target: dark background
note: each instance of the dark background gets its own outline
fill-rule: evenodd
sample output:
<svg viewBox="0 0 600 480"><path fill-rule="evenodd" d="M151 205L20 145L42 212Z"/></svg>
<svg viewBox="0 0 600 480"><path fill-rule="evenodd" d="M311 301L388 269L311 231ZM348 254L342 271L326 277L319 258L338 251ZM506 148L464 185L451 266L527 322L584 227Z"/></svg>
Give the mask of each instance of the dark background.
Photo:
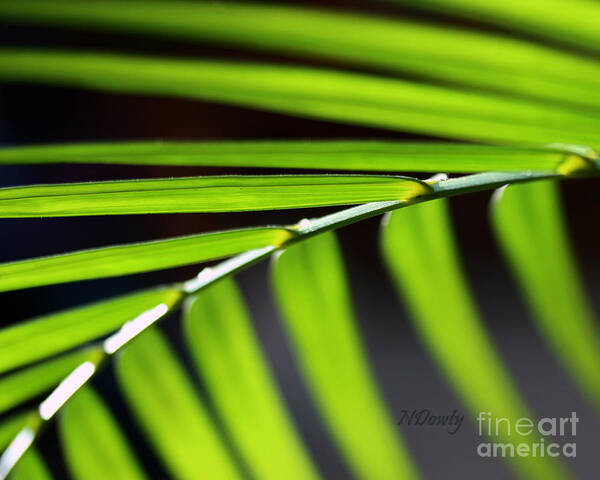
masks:
<svg viewBox="0 0 600 480"><path fill-rule="evenodd" d="M305 119L198 101L107 94L74 89L7 84L0 86L0 144L13 145L79 141L150 139L271 139L342 138L424 140L431 138ZM577 439L577 458L569 462L579 479L597 478L597 440L600 424L539 336L504 263L491 232L487 213L490 192L452 198L451 208L462 259L482 316L521 392L538 416L567 416L575 410L580 418ZM430 408L435 414L466 413L420 344L382 266L377 241L379 217L339 230L350 277L358 319L377 377L393 414L398 420L401 410ZM9 261L72 250L243 226L294 223L304 217L321 216L334 208L279 212L96 217L0 220L0 261ZM351 478L317 415L295 367L280 326L268 282L268 264L260 264L238 276L269 360L307 445L327 478ZM68 47L136 53L292 62L316 65L339 66L331 62L246 52L219 47L130 36L0 24L0 40L5 46ZM198 265L150 273L31 289L0 294L1 325L9 325L30 317L162 283L176 282L194 276L202 266ZM402 433L425 479L470 478L505 479L514 478L500 459L480 459L474 451L478 441L473 423L468 422L453 436L438 428L402 427ZM597 180L577 180L562 184L569 229L588 293L598 313L600 306L600 263L597 215L600 199ZM48 166L0 166L0 186L75 181L249 172L243 169L57 165ZM109 368L94 380L154 478L165 478L164 471L133 425ZM66 474L52 428L40 441L40 449L60 479ZM161 326L184 358L178 318L172 317ZM306 2L336 8L374 11L370 2ZM418 15L402 8L378 6L379 13L399 16ZM449 22L443 17L428 17L433 21ZM478 28L477 24L463 24L469 28Z"/></svg>

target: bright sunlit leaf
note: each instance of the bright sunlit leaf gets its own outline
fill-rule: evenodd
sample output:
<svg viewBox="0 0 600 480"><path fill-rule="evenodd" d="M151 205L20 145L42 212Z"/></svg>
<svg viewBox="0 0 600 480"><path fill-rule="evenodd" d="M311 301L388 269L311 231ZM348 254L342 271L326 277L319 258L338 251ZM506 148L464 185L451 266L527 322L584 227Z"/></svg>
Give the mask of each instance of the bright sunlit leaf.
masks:
<svg viewBox="0 0 600 480"><path fill-rule="evenodd" d="M221 61L181 60L76 52L9 50L0 50L0 81L30 82L90 88L113 92L175 96L221 102L300 116L333 120L345 123L385 128L458 139L520 143L534 145L559 142L594 146L600 144L600 116L594 112L578 111L554 104L473 91L466 91L439 86L363 74L304 67Z"/></svg>
<svg viewBox="0 0 600 480"><path fill-rule="evenodd" d="M131 244L118 245L0 264L0 291L4 291L80 280L100 278L156 270L172 267L197 263L229 256L251 249L272 245L277 246L293 236L291 232L281 228L250 228L244 229L210 233Z"/></svg>
<svg viewBox="0 0 600 480"><path fill-rule="evenodd" d="M578 274L565 225L557 184L553 182L537 182L532 184L510 186L498 192L493 203L493 221L495 232L516 277L523 291L540 329L574 378L596 407L600 409L600 377L597 372L600 361L600 336L592 309L585 296L583 284Z"/></svg>
<svg viewBox="0 0 600 480"><path fill-rule="evenodd" d="M4 450L23 427L27 424L30 413L21 413L13 414L9 417L5 418L0 421L0 452Z"/></svg>
<svg viewBox="0 0 600 480"><path fill-rule="evenodd" d="M273 284L284 323L299 363L317 405L337 444L357 477L367 479L416 478L414 467L382 400L372 375L353 312L341 253L334 234L325 233L286 249L277 259L273 268Z"/></svg>
<svg viewBox="0 0 600 480"><path fill-rule="evenodd" d="M109 410L91 387L84 387L68 403L62 413L59 424L59 430L61 442L65 455L66 462L72 475L75 480L94 480L102 478L113 479L142 480L145 476L124 436Z"/></svg>
<svg viewBox="0 0 600 480"><path fill-rule="evenodd" d="M553 43L561 43L578 47L596 52L600 51L600 6L597 1L589 0L529 0L525 2L517 0L490 1L486 0L420 0L416 2L409 0L391 0L422 9L429 9L447 14L456 15L492 24L545 39L549 39Z"/></svg>
<svg viewBox="0 0 600 480"><path fill-rule="evenodd" d="M0 17L11 20L89 29L93 28L214 43L314 57L324 57L399 73L407 72L479 88L484 87L531 97L569 102L576 106L600 106L596 93L600 86L600 66L592 60L500 35L403 19L378 18L364 13L356 14L304 8L289 5L224 2L90 1L3 0L0 4ZM563 18L544 5L544 17L560 24ZM488 2L481 2L480 10L493 9L508 2ZM519 3L520 10L530 3ZM581 21L575 30L579 35Z"/></svg>
<svg viewBox="0 0 600 480"><path fill-rule="evenodd" d="M72 352L31 367L20 370L15 373L0 378L0 413L10 409L19 404L49 390L55 386L78 366L85 361L96 358L99 353L97 349L90 348Z"/></svg>
<svg viewBox="0 0 600 480"><path fill-rule="evenodd" d="M237 289L233 280L226 279L200 292L186 307L185 334L188 346L200 375L206 384L215 405L232 438L257 478L277 480L287 478L315 479L320 478L292 423L269 370L240 293Z"/></svg>
<svg viewBox="0 0 600 480"><path fill-rule="evenodd" d="M571 154L579 154L592 160L599 156L595 152L580 147L558 146L546 148L531 148L442 143L419 143L372 141L315 141L166 142L160 141L108 143L91 143L10 147L0 149L0 164L75 163L153 165L288 168L338 170L362 170L396 172L409 171L436 172L459 172L512 171L532 170L539 171L553 171Z"/></svg>
<svg viewBox="0 0 600 480"><path fill-rule="evenodd" d="M10 326L0 330L0 373L35 361L66 350L107 334L117 329L123 324L145 311L162 303L168 306L174 306L181 298L181 292L175 289L159 288L139 292L39 317Z"/></svg>
<svg viewBox="0 0 600 480"><path fill-rule="evenodd" d="M53 478L48 468L37 451L31 447L19 461L10 475L10 480L50 480Z"/></svg>
<svg viewBox="0 0 600 480"><path fill-rule="evenodd" d="M302 208L364 203L373 201L404 200L428 192L428 187L418 180L404 177L353 175L273 175L269 176L221 176L158 179L27 186L0 189L0 217L18 217L143 214L152 213L220 212Z"/></svg>
<svg viewBox="0 0 600 480"><path fill-rule="evenodd" d="M133 414L157 453L174 476L179 479L234 479L242 478L236 466L218 433L204 405L198 397L191 382L163 336L155 329L149 329L124 349L116 365L119 382Z"/></svg>
<svg viewBox="0 0 600 480"><path fill-rule="evenodd" d="M446 200L437 200L398 210L385 219L383 233L383 254L392 277L410 312L417 333L474 419L482 412L490 412L492 418L508 418L512 424L521 417L532 418L498 355L472 300L458 257ZM512 463L525 478L544 480L569 478L561 465L554 459L538 456L521 457L515 456ZM530 443L535 441L536 436L520 436L514 430L509 434L504 430L499 430L499 441L507 443ZM480 437L482 442L487 441L485 437Z"/></svg>

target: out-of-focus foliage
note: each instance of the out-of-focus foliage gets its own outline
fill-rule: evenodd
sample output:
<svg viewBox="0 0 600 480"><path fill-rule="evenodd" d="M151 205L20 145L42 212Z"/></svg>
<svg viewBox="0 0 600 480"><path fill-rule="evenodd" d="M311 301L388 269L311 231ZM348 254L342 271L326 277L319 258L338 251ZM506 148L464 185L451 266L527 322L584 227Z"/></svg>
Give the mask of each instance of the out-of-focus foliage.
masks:
<svg viewBox="0 0 600 480"><path fill-rule="evenodd" d="M557 184L552 182L542 182L526 185L515 185L501 190L494 199L492 219L495 231L540 329L577 382L596 408L600 408L600 377L597 373L597 367L600 363L600 333L596 324L592 308L585 297L584 288L577 272L562 212L562 208Z"/></svg>
<svg viewBox="0 0 600 480"><path fill-rule="evenodd" d="M323 418L357 476L364 479L416 478L414 468L405 447L394 431L394 422L386 411L371 373L353 312L341 252L333 234L326 233L290 248L278 255L273 270L273 284L284 323L301 368Z"/></svg>

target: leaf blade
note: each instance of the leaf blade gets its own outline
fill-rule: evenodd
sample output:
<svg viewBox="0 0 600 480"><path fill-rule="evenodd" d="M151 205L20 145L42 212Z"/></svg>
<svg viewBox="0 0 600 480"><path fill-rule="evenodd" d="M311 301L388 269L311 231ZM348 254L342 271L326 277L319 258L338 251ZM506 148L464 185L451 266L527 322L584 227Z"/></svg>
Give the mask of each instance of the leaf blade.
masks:
<svg viewBox="0 0 600 480"><path fill-rule="evenodd" d="M0 4L0 15L11 20L80 28L83 24L88 28L232 45L247 48L329 58L400 73L408 72L471 86L483 87L540 98L565 101L581 106L600 105L595 94L599 86L600 68L595 62L530 43L500 36L403 20L280 5L243 4L231 2L225 4L169 2L168 6L161 2L97 2L91 7L88 2L61 1L51 4L41 1L15 2L5 1Z"/></svg>
<svg viewBox="0 0 600 480"><path fill-rule="evenodd" d="M80 364L98 355L98 349L90 348L66 354L38 365L33 366L4 377L0 378L0 414L48 390L59 383Z"/></svg>
<svg viewBox="0 0 600 480"><path fill-rule="evenodd" d="M387 267L401 296L407 302L413 323L421 340L448 379L451 386L475 418L480 412L490 412L491 419L506 418L512 423L518 419L531 416L497 353L480 319L460 266L449 217L447 200L441 199L397 211L385 219L382 235L382 248ZM510 457L510 465L526 478L546 479L551 478L561 479L570 478L562 464L546 457ZM535 440L515 430L508 434L501 430L495 438L508 443L531 443Z"/></svg>
<svg viewBox="0 0 600 480"><path fill-rule="evenodd" d="M233 255L244 251L269 245L277 246L292 236L290 232L282 228L274 228L266 227L224 231L129 244L110 246L0 264L0 292L67 282L101 278L137 273L203 262Z"/></svg>
<svg viewBox="0 0 600 480"><path fill-rule="evenodd" d="M79 390L63 409L59 424L59 435L70 473L76 480L92 480L100 478L117 478L139 480L146 478L140 466L115 420L108 409L96 394L91 387L87 386Z"/></svg>
<svg viewBox="0 0 600 480"><path fill-rule="evenodd" d="M233 280L225 279L203 291L186 305L184 320L184 332L188 349L191 353L196 369L205 382L222 419L256 478L275 480L285 478L315 479L320 478L302 443L286 409L254 333L243 300Z"/></svg>
<svg viewBox="0 0 600 480"><path fill-rule="evenodd" d="M0 148L0 164L86 163L150 165L287 168L341 170L448 172L519 171L525 170L544 171L554 171L569 153L567 148L532 148L445 143L418 143L371 141L285 141L189 142L164 142L160 141L21 146Z"/></svg>
<svg viewBox="0 0 600 480"><path fill-rule="evenodd" d="M286 176L244 176L169 178L153 180L113 181L0 188L0 218L51 216L110 215L159 213L220 212L298 208L352 204L383 200L405 200L429 191L427 185L415 179L399 177L353 175L290 175Z"/></svg>
<svg viewBox="0 0 600 480"><path fill-rule="evenodd" d="M177 359L158 330L151 329L146 331L125 348L116 364L118 379L123 392L140 426L147 435L165 464L176 478L219 478L236 479L241 477L236 467L222 443L212 423L204 406L200 401ZM202 462L200 466L189 459L197 459L199 447L203 453Z"/></svg>
<svg viewBox="0 0 600 480"><path fill-rule="evenodd" d="M19 461L11 474L11 480L50 480L53 478L48 468L42 459L41 455L34 449L30 448Z"/></svg>
<svg viewBox="0 0 600 480"><path fill-rule="evenodd" d="M322 416L352 469L359 478L416 478L416 472L402 442L393 428L394 422L390 419L371 374L350 303L341 256L335 237L332 233L325 233L287 249L278 257L273 270L273 285L283 321L308 384ZM347 418L354 418L350 424ZM360 419L355 415L360 411Z"/></svg>
<svg viewBox="0 0 600 480"><path fill-rule="evenodd" d="M564 220L558 186L555 182L538 182L534 184L507 187L493 202L492 215L494 232L540 330L590 401L596 408L600 408L600 381L595 373L596 366L600 363L600 337L597 330L592 309L584 294L584 288L577 271Z"/></svg>
<svg viewBox="0 0 600 480"><path fill-rule="evenodd" d="M418 3L419 8L441 11L468 18L473 18L495 25L500 25L519 32L525 32L541 38L568 45L572 45L590 51L598 51L600 24L600 9L595 2L576 0L569 2L568 7L561 0L533 0L524 4L515 0L500 2L487 2L483 0L426 0ZM407 3L407 0L393 0L402 3Z"/></svg>
<svg viewBox="0 0 600 480"><path fill-rule="evenodd" d="M158 288L143 291L46 315L13 325L0 330L0 350L4 353L0 358L0 373L68 349L111 332L141 313L161 303L173 307L181 298L181 292L172 288Z"/></svg>
<svg viewBox="0 0 600 480"><path fill-rule="evenodd" d="M125 93L167 95L214 101L294 115L438 136L448 138L493 142L508 142L532 145L560 142L570 144L595 145L600 143L598 115L555 105L471 91L463 91L406 81L320 69L261 64L153 59L140 57L68 52L4 50L0 51L0 78L6 81L22 81L73 86Z"/></svg>

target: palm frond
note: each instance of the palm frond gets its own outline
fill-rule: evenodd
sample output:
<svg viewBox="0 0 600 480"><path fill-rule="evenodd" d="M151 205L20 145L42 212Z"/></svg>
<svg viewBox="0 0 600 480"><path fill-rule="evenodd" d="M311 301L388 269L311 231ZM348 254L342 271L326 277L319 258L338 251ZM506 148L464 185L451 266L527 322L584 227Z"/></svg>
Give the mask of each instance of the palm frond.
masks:
<svg viewBox="0 0 600 480"><path fill-rule="evenodd" d="M357 206L292 225L248 228L91 249L0 264L0 291L131 274L227 258L184 282L141 291L20 322L0 329L0 413L9 413L0 422L0 478L44 480L52 476L32 444L56 416L67 467L74 478L145 478L144 467L107 407L88 383L114 358L118 382L138 427L169 474L176 478L321 478L298 434L255 334L242 297L229 277L275 254L272 280L284 326L315 403L334 442L357 479L418 478L418 468L396 431L374 379L354 316L343 260L333 230L391 211L383 231L383 250L389 269L412 314L416 331L469 411L491 411L494 417L518 418L531 414L501 361L478 314L462 272L448 215L446 198L510 185L496 199L493 216L495 231L542 332L591 401L600 406L600 384L594 374L600 361L600 342L568 242L554 180L598 175L600 135L600 65L595 57L600 39L600 6L589 0L544 0L491 2L482 0L394 0L406 11L436 11L437 17L384 18L375 15L274 4L157 1L7 0L0 2L0 21L142 35L287 56L287 62L166 58L85 51L0 48L0 82L51 85L117 93L186 98L339 123L483 144L351 140L202 142L152 141L25 146L0 149L0 166L62 163L310 169L341 172L335 175L258 175L194 177L20 186L0 189L0 218L250 211L352 205ZM201 396L156 323L184 305L184 335L193 364L206 390ZM563 462L546 457L513 458L514 471L528 479L569 479ZM448 179L443 174L427 180L396 175L407 171L475 173ZM477 26L496 25L495 31L449 24L455 18L477 19ZM330 68L293 64L299 59L334 61ZM49 391L50 395L28 412L21 407ZM531 443L535 438L509 435L500 440Z"/></svg>

